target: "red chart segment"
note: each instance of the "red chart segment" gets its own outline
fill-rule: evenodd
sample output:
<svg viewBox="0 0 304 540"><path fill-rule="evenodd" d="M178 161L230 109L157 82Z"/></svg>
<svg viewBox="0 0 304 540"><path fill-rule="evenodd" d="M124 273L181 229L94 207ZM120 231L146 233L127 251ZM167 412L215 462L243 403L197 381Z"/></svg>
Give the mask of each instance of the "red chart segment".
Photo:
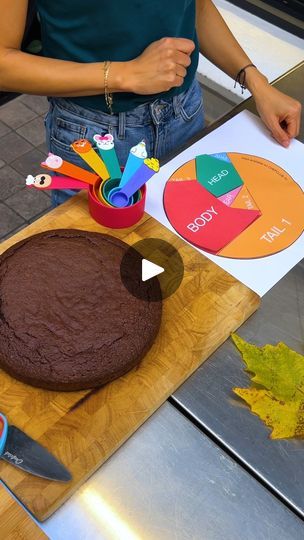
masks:
<svg viewBox="0 0 304 540"><path fill-rule="evenodd" d="M227 206L210 193L195 180L186 180L185 182L179 181L168 182L164 195L164 205L168 218L172 225L179 233L184 238L194 245L212 253L216 253L223 248L259 217L260 213L254 210L235 209Z"/></svg>

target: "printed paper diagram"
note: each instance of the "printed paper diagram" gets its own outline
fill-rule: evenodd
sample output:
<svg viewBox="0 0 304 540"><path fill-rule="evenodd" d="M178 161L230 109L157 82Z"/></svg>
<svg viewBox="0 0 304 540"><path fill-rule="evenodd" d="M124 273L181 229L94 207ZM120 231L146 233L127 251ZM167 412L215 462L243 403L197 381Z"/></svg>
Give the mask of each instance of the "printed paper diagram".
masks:
<svg viewBox="0 0 304 540"><path fill-rule="evenodd" d="M164 207L168 220L176 231L185 239L196 247L222 257L238 259L247 259L265 257L279 252L289 247L299 238L303 230L304 196L300 187L287 172L270 161L254 155L226 152L210 155L202 154L184 164L173 173L166 183L163 196Z"/></svg>

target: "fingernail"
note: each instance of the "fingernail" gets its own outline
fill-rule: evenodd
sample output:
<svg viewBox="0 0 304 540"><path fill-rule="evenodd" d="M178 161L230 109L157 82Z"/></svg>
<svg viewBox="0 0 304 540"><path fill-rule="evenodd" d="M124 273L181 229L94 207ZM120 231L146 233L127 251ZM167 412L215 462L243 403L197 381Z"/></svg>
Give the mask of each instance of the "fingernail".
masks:
<svg viewBox="0 0 304 540"><path fill-rule="evenodd" d="M284 140L282 143L282 144L286 149L289 145L289 140Z"/></svg>

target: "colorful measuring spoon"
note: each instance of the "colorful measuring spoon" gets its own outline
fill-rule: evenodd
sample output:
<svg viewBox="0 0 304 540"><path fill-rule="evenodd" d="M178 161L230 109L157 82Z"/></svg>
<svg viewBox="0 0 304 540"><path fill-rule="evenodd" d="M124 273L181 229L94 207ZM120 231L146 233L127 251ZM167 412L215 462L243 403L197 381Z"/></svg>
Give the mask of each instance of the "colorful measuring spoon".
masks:
<svg viewBox="0 0 304 540"><path fill-rule="evenodd" d="M98 151L101 157L104 162L109 173L111 179L120 179L122 174L119 163L115 148L114 142L114 138L112 134L109 133L104 135L94 134L93 139L96 143Z"/></svg>
<svg viewBox="0 0 304 540"><path fill-rule="evenodd" d="M148 156L147 154L145 141L143 140L135 146L131 148L125 168L122 175L120 183L120 187L123 187L140 167Z"/></svg>
<svg viewBox="0 0 304 540"><path fill-rule="evenodd" d="M111 199L117 192L121 192L121 188L120 187L116 187L111 189L107 197L107 200L110 201L111 201ZM127 204L123 205L126 207L127 206L131 206L134 202L134 198L132 195L128 200ZM111 206L117 206L110 202ZM134 192L137 193L139 192Z"/></svg>
<svg viewBox="0 0 304 540"><path fill-rule="evenodd" d="M40 174L34 177L32 175L28 175L26 179L26 183L27 187L41 189L41 190L64 189L89 189L89 184L76 179L65 176L59 176L55 175L53 176L46 174Z"/></svg>
<svg viewBox="0 0 304 540"><path fill-rule="evenodd" d="M92 147L92 144L86 139L81 139L74 141L71 145L72 149L97 173L100 178L104 180L110 177L109 173L104 163L99 156Z"/></svg>
<svg viewBox="0 0 304 540"><path fill-rule="evenodd" d="M159 171L159 161L155 157L150 159L145 159L143 164L141 166L130 179L122 188L117 191L113 192L109 198L110 203L117 207L124 207L128 205L129 199L132 195L142 187L153 175Z"/></svg>
<svg viewBox="0 0 304 540"><path fill-rule="evenodd" d="M45 161L40 164L44 168L58 172L62 174L82 181L93 185L99 178L99 176L81 168L69 162L65 161L60 157L51 153L49 153Z"/></svg>

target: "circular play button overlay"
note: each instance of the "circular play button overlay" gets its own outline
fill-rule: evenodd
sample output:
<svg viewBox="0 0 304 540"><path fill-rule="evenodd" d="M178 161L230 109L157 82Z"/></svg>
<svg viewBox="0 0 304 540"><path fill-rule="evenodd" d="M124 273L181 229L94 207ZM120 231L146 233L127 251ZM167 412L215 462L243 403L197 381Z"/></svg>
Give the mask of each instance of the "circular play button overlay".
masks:
<svg viewBox="0 0 304 540"><path fill-rule="evenodd" d="M131 294L140 299L151 302L152 301L157 302L165 299L172 295L178 288L182 281L184 273L183 261L177 250L170 244L162 239L152 238L140 241L136 243L127 250L122 260L120 270L121 278L124 285Z"/></svg>

